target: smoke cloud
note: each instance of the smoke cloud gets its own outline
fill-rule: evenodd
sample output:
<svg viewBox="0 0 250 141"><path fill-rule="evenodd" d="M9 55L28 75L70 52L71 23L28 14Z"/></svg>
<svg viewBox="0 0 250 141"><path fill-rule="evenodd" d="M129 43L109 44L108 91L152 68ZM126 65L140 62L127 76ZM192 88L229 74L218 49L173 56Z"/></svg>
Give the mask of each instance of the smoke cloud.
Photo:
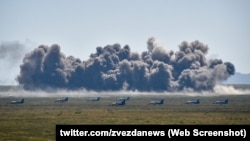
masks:
<svg viewBox="0 0 250 141"><path fill-rule="evenodd" d="M159 45L154 37L150 37L147 42L147 50L140 54L136 52L132 52L128 45L122 46L118 43L111 45L107 45L103 47L96 47L96 52L90 55L89 59L82 61L79 59L72 56L65 56L60 50L60 46L56 44L51 46L41 45L26 55L23 60L23 64L20 65L20 73L16 79L19 84L23 86L25 90L52 89L59 89L78 90L82 89L86 90L103 91L118 91L122 90L143 91L166 91L171 92L178 91L182 91L187 89L195 91L213 91L216 84L226 80L235 73L235 68L233 64L229 62L224 62L220 59L212 59L208 60L206 57L209 47L198 40L191 43L184 41L179 45L179 50L175 52L166 50L163 46Z"/></svg>
<svg viewBox="0 0 250 141"><path fill-rule="evenodd" d="M18 69L16 69L20 64L22 59L25 55L25 52L27 52L27 48L22 44L18 42L13 41L9 42L2 42L0 45L0 67L1 65L0 74L0 84L6 84L10 85L17 82L13 81L15 80L16 74L18 74Z"/></svg>

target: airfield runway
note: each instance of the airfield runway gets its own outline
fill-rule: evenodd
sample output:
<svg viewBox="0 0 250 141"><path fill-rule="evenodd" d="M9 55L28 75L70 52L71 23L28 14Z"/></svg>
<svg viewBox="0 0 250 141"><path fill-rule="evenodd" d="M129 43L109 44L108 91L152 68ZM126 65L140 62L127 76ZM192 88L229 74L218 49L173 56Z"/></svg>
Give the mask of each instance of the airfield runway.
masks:
<svg viewBox="0 0 250 141"><path fill-rule="evenodd" d="M55 125L60 124L69 124L73 125L86 124L149 124L161 124L166 125L171 124L182 125L189 124L193 125L202 124L220 124L224 125L239 124L250 124L250 94L238 95L192 95L178 94L172 95L156 94L158 93L148 95L146 94L138 95L140 94L127 93L112 95L105 94L99 95L96 93L89 96L72 96L68 95L69 99L67 102L61 103L54 102L59 98L64 98L65 94L54 96L40 96L36 97L32 96L28 96L22 97L8 92L9 96L0 97L0 106L1 110L0 123L0 135L2 140L55 140ZM128 96L131 98L122 106L110 106L111 102L119 101L119 98ZM9 104L9 101L18 99L23 97L26 101L22 104ZM149 101L163 99L164 99L164 104L160 105L151 105ZM228 99L229 103L225 105L220 105L214 104L214 101ZM186 104L186 101L200 99L200 104ZM90 101L88 99L100 96L100 101Z"/></svg>

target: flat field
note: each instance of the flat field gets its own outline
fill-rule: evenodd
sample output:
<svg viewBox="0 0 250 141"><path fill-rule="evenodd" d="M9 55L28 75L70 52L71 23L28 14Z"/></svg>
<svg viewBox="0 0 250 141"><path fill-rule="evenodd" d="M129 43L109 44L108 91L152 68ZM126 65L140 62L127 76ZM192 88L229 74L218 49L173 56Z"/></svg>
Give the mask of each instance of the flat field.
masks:
<svg viewBox="0 0 250 141"><path fill-rule="evenodd" d="M0 97L0 140L14 140L23 141L32 140L39 141L43 140L50 141L55 141L55 128L57 124L77 125L88 124L92 125L97 124L109 124L113 125L130 124L134 125L141 124L174 125L206 125L231 125L235 124L240 125L250 124L250 95L212 95L214 96L204 95L201 96L197 95L193 96L181 95L171 95L157 94L145 95L122 94L122 97L130 96L130 100L128 100L124 106L110 106L111 102L118 101L119 95L111 96L100 95L101 99L100 101L88 101L89 97L73 97L69 96L69 101L65 103L55 103L55 99L63 97L25 97L25 103L20 105L11 104L7 103L15 98L11 97ZM162 105L151 105L149 104L151 100L156 100L163 98L166 102ZM186 101L200 99L201 104L195 105L191 105L185 104ZM229 103L225 105L217 105L213 103L217 100L223 100L228 99Z"/></svg>

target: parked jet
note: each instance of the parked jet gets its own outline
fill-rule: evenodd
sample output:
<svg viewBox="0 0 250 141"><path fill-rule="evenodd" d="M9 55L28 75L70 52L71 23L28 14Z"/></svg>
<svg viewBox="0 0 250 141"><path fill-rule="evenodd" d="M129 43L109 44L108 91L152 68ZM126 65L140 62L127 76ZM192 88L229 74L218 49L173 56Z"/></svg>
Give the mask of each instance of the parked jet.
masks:
<svg viewBox="0 0 250 141"><path fill-rule="evenodd" d="M68 97L67 97L63 99L57 99L55 102L63 103L68 101Z"/></svg>
<svg viewBox="0 0 250 141"><path fill-rule="evenodd" d="M124 99L125 100L121 100L118 102L114 102L110 105L113 106L121 106L125 105L126 100Z"/></svg>
<svg viewBox="0 0 250 141"><path fill-rule="evenodd" d="M228 99L224 100L221 100L215 101L214 105L215 104L220 104L220 105L224 104L228 104Z"/></svg>
<svg viewBox="0 0 250 141"><path fill-rule="evenodd" d="M129 97L121 97L123 98L119 98L119 100L129 100L131 98Z"/></svg>
<svg viewBox="0 0 250 141"><path fill-rule="evenodd" d="M100 97L95 97L97 98L91 98L87 101L100 101Z"/></svg>
<svg viewBox="0 0 250 141"><path fill-rule="evenodd" d="M186 104L200 104L200 99L195 100L197 101L187 101Z"/></svg>
<svg viewBox="0 0 250 141"><path fill-rule="evenodd" d="M15 101L11 101L10 104L23 104L24 103L24 99L22 99Z"/></svg>
<svg viewBox="0 0 250 141"><path fill-rule="evenodd" d="M157 105L165 104L164 103L164 99L159 99L161 100L156 100L150 101L150 104Z"/></svg>

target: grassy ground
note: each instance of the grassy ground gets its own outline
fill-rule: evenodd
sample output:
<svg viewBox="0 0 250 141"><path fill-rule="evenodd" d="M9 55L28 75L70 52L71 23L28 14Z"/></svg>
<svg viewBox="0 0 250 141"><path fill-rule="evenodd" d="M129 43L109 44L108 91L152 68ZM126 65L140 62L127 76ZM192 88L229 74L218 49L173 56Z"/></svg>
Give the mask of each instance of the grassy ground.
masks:
<svg viewBox="0 0 250 141"><path fill-rule="evenodd" d="M86 101L87 98L77 98L69 97L69 102L60 104L54 102L55 98L33 98L35 97L25 98L25 103L21 105L13 105L7 104L11 98L0 98L0 140L15 140L22 141L33 140L38 141L42 140L51 141L55 140L55 126L58 124L131 124L160 124L164 125L173 124L190 124L194 125L199 124L250 124L250 95L209 96L191 97L193 96L172 96L168 95L150 96L131 96L131 99L127 102L125 106L119 107L109 106L113 101L117 101L117 97L102 97L101 101L97 102ZM166 102L162 105L149 105L150 100L164 98ZM215 101L224 99L229 98L229 105L216 105L212 103ZM199 98L201 102L199 105L188 105L184 103L188 100L195 100Z"/></svg>

